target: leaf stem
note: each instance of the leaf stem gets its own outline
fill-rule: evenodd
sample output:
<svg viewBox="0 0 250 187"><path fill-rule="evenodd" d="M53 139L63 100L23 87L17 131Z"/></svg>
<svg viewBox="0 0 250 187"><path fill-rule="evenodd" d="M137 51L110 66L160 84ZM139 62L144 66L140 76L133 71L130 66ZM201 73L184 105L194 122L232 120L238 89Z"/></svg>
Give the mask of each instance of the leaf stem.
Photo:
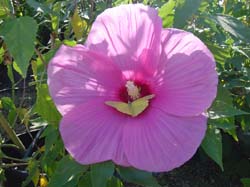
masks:
<svg viewBox="0 0 250 187"><path fill-rule="evenodd" d="M3 128L7 135L13 143L19 147L22 151L25 151L26 149L25 147L14 131L9 125L7 121L1 112L0 113L0 126Z"/></svg>

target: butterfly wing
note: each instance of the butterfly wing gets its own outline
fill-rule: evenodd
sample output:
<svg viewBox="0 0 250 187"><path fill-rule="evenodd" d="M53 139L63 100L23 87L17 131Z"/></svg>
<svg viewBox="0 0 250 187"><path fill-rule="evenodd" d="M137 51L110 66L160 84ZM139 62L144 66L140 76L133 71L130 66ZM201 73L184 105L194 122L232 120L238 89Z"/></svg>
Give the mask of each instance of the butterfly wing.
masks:
<svg viewBox="0 0 250 187"><path fill-rule="evenodd" d="M131 108L130 104L124 102L112 101L108 101L106 102L105 103L105 104L114 108L120 112L125 114L132 115Z"/></svg>
<svg viewBox="0 0 250 187"><path fill-rule="evenodd" d="M138 116L138 115L144 111L148 106L149 102L149 100L141 98L139 99L138 99L134 101L130 104L131 106L131 113L133 114L130 114L134 117Z"/></svg>
<svg viewBox="0 0 250 187"><path fill-rule="evenodd" d="M114 108L120 112L125 114L130 115L133 117L135 117L139 115L141 113L147 108L149 104L149 100L153 98L155 96L153 95L147 95L149 96L145 96L136 100L131 103L128 103L116 101L106 101L105 104Z"/></svg>
<svg viewBox="0 0 250 187"><path fill-rule="evenodd" d="M141 113L147 108L149 104L149 100L153 98L154 97L153 93L152 95L145 96L136 100L131 103L131 112L133 117L135 117Z"/></svg>

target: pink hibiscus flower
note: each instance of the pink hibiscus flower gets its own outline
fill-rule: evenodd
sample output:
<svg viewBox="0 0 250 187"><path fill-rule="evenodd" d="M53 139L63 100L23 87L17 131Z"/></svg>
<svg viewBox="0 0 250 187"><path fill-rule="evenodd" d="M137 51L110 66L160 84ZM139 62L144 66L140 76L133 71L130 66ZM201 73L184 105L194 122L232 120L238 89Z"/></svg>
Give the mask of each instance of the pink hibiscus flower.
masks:
<svg viewBox="0 0 250 187"><path fill-rule="evenodd" d="M73 47L62 45L49 64L48 71L48 83L51 95L58 109L63 116L60 126L60 132L67 151L79 162L83 164L90 164L110 160L121 166L131 166L142 170L153 171L167 171L180 166L194 155L205 134L207 118L203 113L211 104L216 95L218 79L215 69L215 62L211 53L203 43L191 33L176 29L162 29L162 22L155 9L139 4L134 5L124 5L106 10L98 16L93 25L85 45L77 45Z"/></svg>

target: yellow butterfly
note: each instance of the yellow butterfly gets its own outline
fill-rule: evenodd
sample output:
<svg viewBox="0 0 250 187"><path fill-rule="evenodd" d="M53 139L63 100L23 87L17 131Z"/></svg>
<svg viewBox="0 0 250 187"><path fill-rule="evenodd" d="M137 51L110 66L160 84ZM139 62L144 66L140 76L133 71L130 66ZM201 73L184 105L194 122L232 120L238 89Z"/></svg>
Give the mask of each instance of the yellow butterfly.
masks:
<svg viewBox="0 0 250 187"><path fill-rule="evenodd" d="M109 101L105 102L105 104L114 108L120 112L126 114L133 116L131 117L135 117L137 116L141 113L147 108L149 104L149 100L153 98L154 98L155 95L153 94L151 95L145 96L134 101L129 103L114 101Z"/></svg>

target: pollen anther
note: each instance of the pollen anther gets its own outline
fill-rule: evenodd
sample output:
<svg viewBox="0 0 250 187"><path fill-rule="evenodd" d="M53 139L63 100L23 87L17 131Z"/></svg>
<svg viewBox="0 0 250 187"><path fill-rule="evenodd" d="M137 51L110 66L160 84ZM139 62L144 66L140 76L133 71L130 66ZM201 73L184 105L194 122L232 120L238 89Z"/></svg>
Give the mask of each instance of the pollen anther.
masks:
<svg viewBox="0 0 250 187"><path fill-rule="evenodd" d="M127 89L128 95L132 98L130 99L135 100L139 98L140 96L140 88L135 85L133 81L127 81L126 85L125 85Z"/></svg>

